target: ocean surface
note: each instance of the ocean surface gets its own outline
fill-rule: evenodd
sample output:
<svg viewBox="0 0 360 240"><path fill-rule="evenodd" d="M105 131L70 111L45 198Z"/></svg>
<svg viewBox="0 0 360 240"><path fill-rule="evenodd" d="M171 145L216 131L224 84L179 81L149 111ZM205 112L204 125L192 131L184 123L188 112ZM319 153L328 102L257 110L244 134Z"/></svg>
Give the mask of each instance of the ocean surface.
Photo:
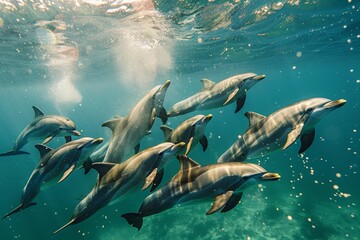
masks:
<svg viewBox="0 0 360 240"><path fill-rule="evenodd" d="M240 0L227 1L211 0L206 1L178 0L141 1L137 0L19 1L0 1L0 152L11 150L17 136L34 117L32 106L37 106L47 114L64 115L73 120L83 136L110 138L112 133L100 124L116 116L125 116L146 93L155 86L171 80L164 102L165 109L199 91L202 87L200 80L204 78L217 82L237 74L251 72L266 75L266 78L249 90L245 104L241 111L235 114L235 104L216 109L200 111L169 119L167 125L173 128L186 119L197 114L214 114L205 131L210 146L204 153L198 145L188 155L202 165L213 163L249 127L244 112L252 111L267 115L281 108L307 98L324 97L333 100L343 98L348 102L317 123L315 141L303 155L298 155L299 141L287 149L248 162L259 164L267 170L281 174L281 180L251 187L245 190L240 204L228 213L205 216L211 202L173 208L164 212L146 218L140 231L128 225L121 215L128 212L136 212L149 191L137 191L119 203L104 208L85 221L67 228L53 236L52 232L68 222L76 205L93 188L98 174L92 170L87 176L79 169L63 182L42 191L35 200L36 205L2 220L0 224L0 238L4 240L13 239L77 239L96 240L143 239L360 239L360 178L359 174L360 150L360 2L355 0L288 0L280 1ZM0 212L4 215L19 204L22 190L40 157L34 146L37 142L31 141L23 149L31 154L0 158ZM161 121L157 118L150 134L141 140L141 150L162 142L165 137L160 129ZM164 184L179 170L178 161L174 158L165 168ZM64 143L64 138L56 138L47 145L57 147Z"/></svg>

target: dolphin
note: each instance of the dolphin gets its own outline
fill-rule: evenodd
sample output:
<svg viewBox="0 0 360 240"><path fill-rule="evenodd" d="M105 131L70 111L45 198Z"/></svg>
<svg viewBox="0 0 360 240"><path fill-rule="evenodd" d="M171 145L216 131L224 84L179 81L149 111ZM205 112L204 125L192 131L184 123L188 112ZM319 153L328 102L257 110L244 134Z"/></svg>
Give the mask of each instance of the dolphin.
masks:
<svg viewBox="0 0 360 240"><path fill-rule="evenodd" d="M75 168L78 163L82 164L86 160L87 160L92 152L103 140L101 137L96 139L88 137L84 137L67 143L54 150L42 144L37 144L36 147L40 153L41 159L29 178L23 190L20 205L3 217L3 219L13 214L36 204L31 201L37 196L41 189L48 187L56 181L60 182L69 176L69 175Z"/></svg>
<svg viewBox="0 0 360 240"><path fill-rule="evenodd" d="M204 134L205 129L209 121L211 120L212 116L211 114L207 115L208 116L202 115L197 115L186 120L174 129L171 128L165 125L163 125L160 127L164 133L166 143L167 142L171 142L175 143L184 142L187 144L185 155L191 150L199 141L202 146L204 152L207 149L208 143L206 136Z"/></svg>
<svg viewBox="0 0 360 240"><path fill-rule="evenodd" d="M101 125L112 129L112 136L109 142L109 145L103 161L106 162L118 163L122 161L124 157L134 149L136 154L139 150L140 146L140 141L144 136L148 135L157 115L165 125L167 118L167 113L163 106L163 102L170 82L168 79L164 84L155 87L147 94L142 98L125 118L117 117L106 122Z"/></svg>
<svg viewBox="0 0 360 240"><path fill-rule="evenodd" d="M258 165L249 163L221 163L204 166L200 166L197 162L184 155L179 155L178 158L180 162L180 170L168 183L158 190L145 198L138 212L139 213L128 213L122 215L130 225L136 227L139 231L142 226L143 221L143 217L153 215L162 212L175 206L180 206L183 204L197 200L210 200L215 199L211 207L206 213L206 215L212 214L221 209L221 212L226 212L232 209L240 202L244 189L256 183L264 181L272 181L280 179L279 173L270 173Z"/></svg>
<svg viewBox="0 0 360 240"><path fill-rule="evenodd" d="M282 108L266 117L254 112L248 112L244 114L249 119L249 126L243 135L236 140L234 144L219 157L217 162L244 161L247 159L264 156L274 151L289 148L299 137L301 141L300 154L307 150L311 145L314 139L315 133L315 125L329 113L345 104L347 100L341 99L332 101L325 98L311 98L296 103L292 105Z"/></svg>
<svg viewBox="0 0 360 240"><path fill-rule="evenodd" d="M71 141L71 135L78 136L80 135L80 132L76 130L76 127L74 122L68 118L62 116L54 115L45 115L37 106L32 106L35 113L35 117L32 122L28 125L23 130L17 138L12 150L4 153L0 153L0 157L7 156L23 154L30 154L24 151L19 150L31 140L38 139L44 139L42 143L45 144L51 141L55 137L65 136L66 142Z"/></svg>
<svg viewBox="0 0 360 240"><path fill-rule="evenodd" d="M105 162L97 162L87 166L84 165L86 172L91 168L92 168L98 171L99 175L96 185L86 197L77 205L69 222L54 232L53 234L55 234L67 227L71 225L76 224L88 218L102 208L111 203L112 204L118 201L131 191L143 186L142 190L146 189L152 184L152 190L154 190L162 180L163 172L163 166L184 147L185 143L182 142L177 144L166 142L144 150L133 156L124 162L118 164Z"/></svg>
<svg viewBox="0 0 360 240"><path fill-rule="evenodd" d="M109 143L109 141L107 141L102 147L95 151L90 155L90 160L93 162L101 162L103 161L105 156L108 149Z"/></svg>
<svg viewBox="0 0 360 240"><path fill-rule="evenodd" d="M202 79L201 81L203 84L203 89L199 92L186 99L179 102L174 105L169 109L168 114L169 117L172 117L185 114L197 110L201 110L217 108L224 106L236 101L237 105L235 112L236 113L242 108L245 102L246 96L247 91L254 85L265 77L265 75L257 75L253 73L246 73L244 74L236 75L221 81L217 83L215 83L207 79Z"/></svg>

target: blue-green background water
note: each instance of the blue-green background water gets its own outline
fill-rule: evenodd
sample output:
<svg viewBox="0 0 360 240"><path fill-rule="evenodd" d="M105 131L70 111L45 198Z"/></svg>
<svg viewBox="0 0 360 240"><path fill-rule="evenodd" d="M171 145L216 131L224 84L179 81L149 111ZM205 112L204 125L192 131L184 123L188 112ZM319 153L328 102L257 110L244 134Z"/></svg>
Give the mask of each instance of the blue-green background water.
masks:
<svg viewBox="0 0 360 240"><path fill-rule="evenodd" d="M201 164L213 163L247 127L247 119L242 115L248 110L267 115L280 108L309 97L344 98L348 104L330 114L317 125L314 143L302 157L297 154L300 144L295 144L288 149L254 161L269 171L281 173L282 180L250 188L245 191L242 201L236 208L225 214L204 215L211 203L175 208L144 219L143 228L139 232L119 216L124 213L137 211L143 199L149 192L137 192L118 204L106 207L84 222L72 226L55 236L50 234L69 220L76 205L92 189L97 177L95 171L85 176L79 170L63 182L41 192L35 200L39 204L1 221L0 226L1 239L230 239L360 239L360 201L358 168L360 149L359 107L360 65L360 6L358 1L345 0L229 1L157 1L153 2L133 1L77 1L33 3L29 1L0 1L0 142L1 152L11 149L18 134L33 119L32 105L38 106L47 114L62 114L74 120L84 136L110 138L110 131L100 127L102 123L116 115L125 116L142 96L153 87L170 78L171 82L164 105L166 109L201 89L200 79L207 78L217 82L233 75L248 72L267 75L265 79L250 90L244 108L234 115L235 105L199 113L214 115L206 130L210 146L204 154L198 145L189 155ZM22 189L39 158L33 142L23 148L32 155L2 158L0 164L0 210L4 215L19 203ZM161 121L157 119L150 134L141 141L141 150L163 141L163 135L159 128ZM179 167L175 158L166 168L163 183L176 173ZM167 124L172 127L197 113L191 113L177 118L170 118ZM64 139L55 139L49 145L53 147L60 146Z"/></svg>

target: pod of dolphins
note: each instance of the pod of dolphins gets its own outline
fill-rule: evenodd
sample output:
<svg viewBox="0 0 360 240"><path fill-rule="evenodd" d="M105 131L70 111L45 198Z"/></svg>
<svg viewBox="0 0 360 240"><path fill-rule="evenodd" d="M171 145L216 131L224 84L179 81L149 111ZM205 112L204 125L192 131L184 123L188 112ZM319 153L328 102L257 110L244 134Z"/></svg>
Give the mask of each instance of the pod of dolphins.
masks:
<svg viewBox="0 0 360 240"><path fill-rule="evenodd" d="M341 99L333 101L325 98L313 98L301 101L278 110L268 116L264 116L254 112L245 112L249 122L249 128L217 159L217 163L201 166L187 155L199 142L204 152L207 148L208 142L205 132L206 127L213 115L196 115L185 120L174 129L164 125L160 127L164 134L164 142L140 151L140 140L150 133L157 116L165 124L169 118L193 112L197 110L208 110L222 107L236 102L235 113L240 111L244 104L248 90L266 76L246 72L215 83L207 79L202 79L203 89L197 93L177 103L167 111L163 106L167 89L170 84L169 80L162 85L156 86L139 101L126 117L114 117L101 125L112 129L112 135L108 142L95 152L96 147L103 142L103 138L83 137L73 141L71 136L81 136L73 121L63 116L46 115L38 108L34 106L35 118L19 135L12 150L1 154L0 157L29 153L21 150L26 143L41 140L35 147L39 150L40 160L30 176L23 190L19 206L5 215L2 219L36 204L33 200L43 188L64 180L77 168L83 168L86 174L92 169L98 172L98 178L92 190L76 207L68 223L52 233L57 233L67 227L85 220L107 205L112 204L126 197L135 190L144 190L150 188L151 194L146 197L137 213L124 213L120 215L131 225L140 230L143 224L143 218L192 201L205 200L214 202L206 214L207 215L220 211L224 213L232 209L239 203L246 188L260 182L280 180L280 174L269 172L257 164L243 162L249 159L263 157L274 151L286 149L299 138L301 142L299 153L306 151L312 144L315 134L315 125L327 114L345 104L347 100ZM164 177L165 165L176 156L180 164L180 169L174 177L157 190ZM45 144L60 136L65 137L66 143L55 149L48 148ZM134 150L135 155L125 159Z"/></svg>

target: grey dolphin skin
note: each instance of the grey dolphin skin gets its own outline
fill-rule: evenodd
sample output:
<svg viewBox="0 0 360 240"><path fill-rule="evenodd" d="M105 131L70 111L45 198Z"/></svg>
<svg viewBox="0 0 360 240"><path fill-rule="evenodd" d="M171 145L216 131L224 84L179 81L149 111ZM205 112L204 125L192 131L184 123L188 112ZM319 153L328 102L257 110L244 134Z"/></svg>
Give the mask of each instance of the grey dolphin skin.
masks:
<svg viewBox="0 0 360 240"><path fill-rule="evenodd" d="M81 134L76 129L75 123L71 120L65 117L56 115L45 115L40 109L33 105L33 109L35 113L35 117L31 123L23 130L17 138L14 147L13 145L13 150L0 154L0 157L7 156L23 154L30 154L24 151L20 151L21 148L31 140L38 139L43 140L43 145L49 142L55 137L65 136L66 142L71 141L71 135L78 136Z"/></svg>
<svg viewBox="0 0 360 240"><path fill-rule="evenodd" d="M90 160L93 162L101 162L103 161L105 156L108 149L109 143L109 141L106 142L106 143L97 150L93 152L90 156Z"/></svg>
<svg viewBox="0 0 360 240"><path fill-rule="evenodd" d="M236 161L241 162L251 158L264 156L273 151L287 148L299 138L301 139L301 146L299 152L301 154L310 147L314 139L315 133L315 125L324 117L329 113L345 104L347 100L341 99L332 101L325 98L313 98L301 101L281 109L273 113L266 117L257 113L251 112L244 113L249 121L249 127L241 137L226 151L220 156L217 162L232 162Z"/></svg>
<svg viewBox="0 0 360 240"><path fill-rule="evenodd" d="M163 166L184 147L185 143L182 142L177 144L166 142L144 150L133 156L124 162L119 164L102 162L104 163L93 163L89 166L84 166L86 171L92 168L98 171L99 175L98 180L95 186L92 190L76 207L70 221L62 227L55 231L53 235L62 230L70 225L78 223L86 219L108 204L113 203L120 200L125 194L142 186L142 190L146 189L153 183L152 190L154 190L162 180L163 172Z"/></svg>
<svg viewBox="0 0 360 240"><path fill-rule="evenodd" d="M272 181L280 179L279 173L270 173L258 165L249 163L223 163L201 166L196 162L184 155L179 155L178 158L180 162L180 171L173 177L171 181L155 192L145 198L138 212L139 213L128 213L122 215L130 225L136 227L139 231L142 226L143 221L143 217L153 215L164 211L178 205L197 200L212 200L214 201L211 207L205 214L208 215L220 210L226 212L232 209L240 202L244 189L253 184L264 181Z"/></svg>
<svg viewBox="0 0 360 240"><path fill-rule="evenodd" d="M254 85L265 77L265 75L257 75L253 73L246 73L244 74L236 75L227 79L221 81L217 83L215 83L207 79L202 79L203 89L199 92L184 100L177 103L170 108L168 112L168 116L172 117L185 114L197 110L202 110L222 107L236 101L237 105L235 113L239 111L243 106L245 102L246 96L247 91Z"/></svg>
<svg viewBox="0 0 360 240"><path fill-rule="evenodd" d="M207 115L208 116L202 115L197 115L184 121L174 129L171 128L163 124L160 128L163 130L165 137L165 141L170 142L176 143L183 142L187 145L185 155L187 155L192 148L199 142L202 146L204 152L207 149L208 143L206 136L204 134L205 129L209 121L211 120L212 116L211 114Z"/></svg>
<svg viewBox="0 0 360 240"><path fill-rule="evenodd" d="M59 182L63 181L75 168L78 163L82 164L86 160L87 160L92 152L103 140L102 138L93 139L95 138L84 137L80 139L69 142L54 150L41 144L36 145L36 148L40 151L41 159L29 178L23 190L20 205L3 217L3 219L13 214L36 204L31 201L37 196L41 189L49 186L56 181Z"/></svg>
<svg viewBox="0 0 360 240"><path fill-rule="evenodd" d="M122 162L124 157L134 149L136 154L138 152L140 147L139 143L142 138L150 133L150 130L155 120L155 116L160 117L164 125L167 120L167 113L163 106L163 102L170 82L169 80L162 85L154 87L147 95L142 98L125 118L117 117L106 122L102 126L109 127L112 131L112 136L109 142L109 145L103 161L108 162L117 163Z"/></svg>

